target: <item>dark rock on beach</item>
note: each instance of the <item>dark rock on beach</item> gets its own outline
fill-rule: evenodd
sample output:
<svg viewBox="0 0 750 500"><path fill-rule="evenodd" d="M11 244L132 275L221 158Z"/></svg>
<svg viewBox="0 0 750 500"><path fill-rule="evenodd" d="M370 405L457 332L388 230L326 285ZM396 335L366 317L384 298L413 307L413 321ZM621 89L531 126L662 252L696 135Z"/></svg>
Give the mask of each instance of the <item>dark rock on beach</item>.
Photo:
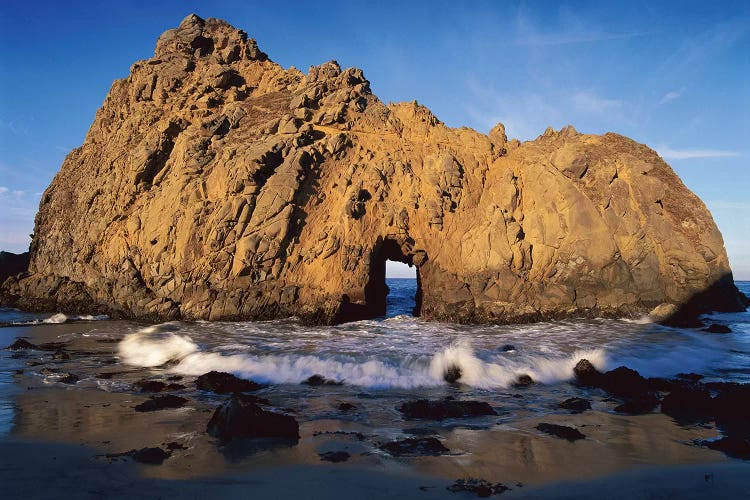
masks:
<svg viewBox="0 0 750 500"><path fill-rule="evenodd" d="M678 420L683 421L706 420L713 414L713 401L708 390L701 387L684 387L674 390L663 398L661 406L662 412Z"/></svg>
<svg viewBox="0 0 750 500"><path fill-rule="evenodd" d="M158 447L148 447L133 451L131 455L134 461L146 464L158 465L171 456L171 453L164 450Z"/></svg>
<svg viewBox="0 0 750 500"><path fill-rule="evenodd" d="M636 371L623 366L618 367L613 370L603 373L599 372L588 360L583 359L578 362L574 368L574 372L577 382L582 385L600 388L614 395L626 398L631 398L642 395L651 391L652 387L651 383Z"/></svg>
<svg viewBox="0 0 750 500"><path fill-rule="evenodd" d="M419 438L408 438L390 442L380 445L379 448L384 451L395 457L408 456L436 456L451 452L437 438L431 437L423 437Z"/></svg>
<svg viewBox="0 0 750 500"><path fill-rule="evenodd" d="M448 367L447 367L443 374L443 378L446 382L451 383L455 383L460 379L462 375L462 371L460 367L456 364L452 364Z"/></svg>
<svg viewBox="0 0 750 500"><path fill-rule="evenodd" d="M297 422L292 416L265 410L254 403L246 401L233 395L229 400L216 409L207 426L206 432L224 442L243 437L250 438L275 438L295 440L299 440L299 426Z"/></svg>
<svg viewBox="0 0 750 500"><path fill-rule="evenodd" d="M222 394L237 392L249 392L257 390L263 386L252 381L239 378L229 373L223 372L212 371L198 377L195 382L198 389L215 393Z"/></svg>
<svg viewBox="0 0 750 500"><path fill-rule="evenodd" d="M750 427L750 384L734 384L731 383L723 385L716 396L713 400L713 407L715 415L719 417L733 417L746 419L746 425Z"/></svg>
<svg viewBox="0 0 750 500"><path fill-rule="evenodd" d="M135 406L135 410L139 412L148 412L166 409L173 409L182 407L188 400L179 396L169 395L163 396L154 396L142 403Z"/></svg>
<svg viewBox="0 0 750 500"><path fill-rule="evenodd" d="M558 404L558 408L569 410L574 413L580 413L588 409L591 409L591 404L588 400L576 397L566 399L566 400Z"/></svg>
<svg viewBox="0 0 750 500"><path fill-rule="evenodd" d="M147 447L137 450L134 449L126 452L106 454L105 457L111 460L121 457L130 457L135 461L141 463L153 465L158 465L171 456L171 447L168 452L158 447Z"/></svg>
<svg viewBox="0 0 750 500"><path fill-rule="evenodd" d="M584 439L586 436L576 429L571 427L547 423L539 423L536 427L536 429L547 434L561 438L572 442L577 440Z"/></svg>
<svg viewBox="0 0 750 500"><path fill-rule="evenodd" d="M312 386L335 385L342 385L342 383L334 380L328 379L319 374L314 374L304 381L303 380L302 384Z"/></svg>
<svg viewBox="0 0 750 500"><path fill-rule="evenodd" d="M713 441L704 441L700 443L709 448L720 451L733 458L738 458L746 460L750 460L750 439L729 436Z"/></svg>
<svg viewBox="0 0 750 500"><path fill-rule="evenodd" d="M21 338L19 338L11 344L4 349L9 350L14 350L12 351L21 350L31 350L38 349L38 346L29 342Z"/></svg>
<svg viewBox="0 0 750 500"><path fill-rule="evenodd" d="M703 331L711 333L716 333L721 334L730 333L733 331L728 326L714 323L703 329Z"/></svg>
<svg viewBox="0 0 750 500"><path fill-rule="evenodd" d="M451 399L437 400L430 400L422 399L404 403L397 408L403 415L407 419L443 420L449 418L462 418L497 414L488 403L479 401L460 401Z"/></svg>
<svg viewBox="0 0 750 500"><path fill-rule="evenodd" d="M621 366L602 375L598 386L612 394L627 397L637 396L650 391L650 386L647 380L636 371L623 366Z"/></svg>
<svg viewBox="0 0 750 500"><path fill-rule="evenodd" d="M330 451L328 452L320 453L319 456L321 460L330 462L334 463L338 463L347 461L351 456L348 452L342 451Z"/></svg>
<svg viewBox="0 0 750 500"><path fill-rule="evenodd" d="M471 479L459 479L445 489L455 493L460 492L467 492L475 494L480 497L488 497L494 495L498 495L510 490L511 488L501 483L491 483L485 480L469 478Z"/></svg>
<svg viewBox="0 0 750 500"><path fill-rule="evenodd" d="M631 415L640 415L650 413L659 405L659 399L652 393L644 393L628 399L623 403L614 408L615 412Z"/></svg>

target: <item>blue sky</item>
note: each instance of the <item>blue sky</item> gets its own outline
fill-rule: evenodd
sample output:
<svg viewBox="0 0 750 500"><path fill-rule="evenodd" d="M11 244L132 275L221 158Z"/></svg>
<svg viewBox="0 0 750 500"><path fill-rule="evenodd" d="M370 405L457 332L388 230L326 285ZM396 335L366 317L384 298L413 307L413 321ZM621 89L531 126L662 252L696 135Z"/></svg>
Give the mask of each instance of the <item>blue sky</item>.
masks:
<svg viewBox="0 0 750 500"><path fill-rule="evenodd" d="M668 2L646 1L611 2L417 1L266 2L262 1L123 1L113 2L2 2L0 11L0 249L23 252L27 247L39 198L69 150L79 145L114 79L126 77L132 62L152 56L156 38L192 11L203 17L219 17L248 32L276 63L303 69L334 58L343 66L362 67L376 94L385 102L418 99L450 126L467 125L484 133L501 120L511 138L532 139L550 125L557 129L569 123L584 133L618 132L653 147L669 162L688 187L705 201L722 231L736 279L750 279L750 139L750 2Z"/></svg>

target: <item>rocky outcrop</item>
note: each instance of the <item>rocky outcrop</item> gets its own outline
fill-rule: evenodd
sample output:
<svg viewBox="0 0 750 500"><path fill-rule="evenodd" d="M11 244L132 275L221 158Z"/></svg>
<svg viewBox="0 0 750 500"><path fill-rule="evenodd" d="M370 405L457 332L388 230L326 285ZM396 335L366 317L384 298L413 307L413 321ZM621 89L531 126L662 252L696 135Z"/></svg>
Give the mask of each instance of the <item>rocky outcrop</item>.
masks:
<svg viewBox="0 0 750 500"><path fill-rule="evenodd" d="M417 101L386 105L373 95L362 71L329 62L303 72L273 63L246 34L222 21L189 16L159 38L153 58L133 64L128 78L115 81L82 146L70 153L41 201L33 238L29 273L8 280L3 290L4 302L30 309L105 312L113 316L161 319L259 319L294 315L311 322L327 323L380 315L385 311L385 260L392 259L418 267L417 309L423 317L464 322L513 322L572 316L617 316L642 314L659 305L673 312L697 295L690 308L731 310L742 309L719 232L707 209L653 150L617 134L586 135L570 127L547 131L534 141L507 140L502 123L485 135L468 128L449 128Z"/></svg>
<svg viewBox="0 0 750 500"><path fill-rule="evenodd" d="M29 252L18 254L2 251L0 251L0 286L9 277L22 273L27 271L29 265L30 257Z"/></svg>

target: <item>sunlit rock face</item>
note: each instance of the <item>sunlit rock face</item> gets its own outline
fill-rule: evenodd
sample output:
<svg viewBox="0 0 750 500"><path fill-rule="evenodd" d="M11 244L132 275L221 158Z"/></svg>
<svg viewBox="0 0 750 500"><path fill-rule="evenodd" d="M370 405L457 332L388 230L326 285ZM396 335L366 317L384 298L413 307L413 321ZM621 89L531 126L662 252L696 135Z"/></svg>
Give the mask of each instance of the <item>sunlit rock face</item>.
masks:
<svg viewBox="0 0 750 500"><path fill-rule="evenodd" d="M189 16L158 39L154 57L134 64L127 78L115 81L82 146L71 152L42 198L33 238L30 272L5 283L4 302L23 307L106 312L118 316L157 319L261 319L295 315L310 322L329 323L380 315L385 311L385 259L397 260L418 266L417 308L425 318L466 322L513 322L577 316L628 316L646 313L659 304L681 304L705 289L700 305L716 309L741 309L720 233L705 206L652 149L616 134L584 135L569 127L546 131L533 142L508 141L500 123L487 136L468 128L450 129L417 102L384 105L372 92L361 70L328 62L304 72L274 64L245 33L220 20Z"/></svg>

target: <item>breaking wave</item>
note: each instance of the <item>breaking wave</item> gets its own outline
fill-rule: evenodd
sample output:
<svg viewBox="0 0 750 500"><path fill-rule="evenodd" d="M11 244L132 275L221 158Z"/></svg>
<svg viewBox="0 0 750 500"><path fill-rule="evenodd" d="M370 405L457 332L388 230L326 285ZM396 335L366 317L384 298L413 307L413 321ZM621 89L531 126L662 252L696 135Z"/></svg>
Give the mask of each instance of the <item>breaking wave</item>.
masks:
<svg viewBox="0 0 750 500"><path fill-rule="evenodd" d="M350 355L289 353L285 354L225 354L221 352L203 351L189 336L179 333L179 326L173 322L149 327L127 336L119 345L119 355L125 363L145 367L154 367L172 363L170 371L178 374L197 376L212 370L229 372L241 377L259 382L282 384L297 384L316 374L346 384L371 388L399 388L432 387L445 384L442 376L449 367L458 366L462 372L459 382L476 388L489 389L510 387L521 375L529 375L536 381L549 384L573 378L573 368L580 359L586 358L598 368L604 369L607 363L604 349L578 350L569 355L556 355L532 354L512 357L506 354L485 352L476 354L468 341L460 341L431 355L405 354L401 357L364 355L357 357Z"/></svg>
<svg viewBox="0 0 750 500"><path fill-rule="evenodd" d="M26 320L11 321L2 323L0 323L0 326L29 326L49 324L60 324L79 321L97 321L108 320L110 316L104 315L69 315L62 313L58 313L46 318L38 318Z"/></svg>

